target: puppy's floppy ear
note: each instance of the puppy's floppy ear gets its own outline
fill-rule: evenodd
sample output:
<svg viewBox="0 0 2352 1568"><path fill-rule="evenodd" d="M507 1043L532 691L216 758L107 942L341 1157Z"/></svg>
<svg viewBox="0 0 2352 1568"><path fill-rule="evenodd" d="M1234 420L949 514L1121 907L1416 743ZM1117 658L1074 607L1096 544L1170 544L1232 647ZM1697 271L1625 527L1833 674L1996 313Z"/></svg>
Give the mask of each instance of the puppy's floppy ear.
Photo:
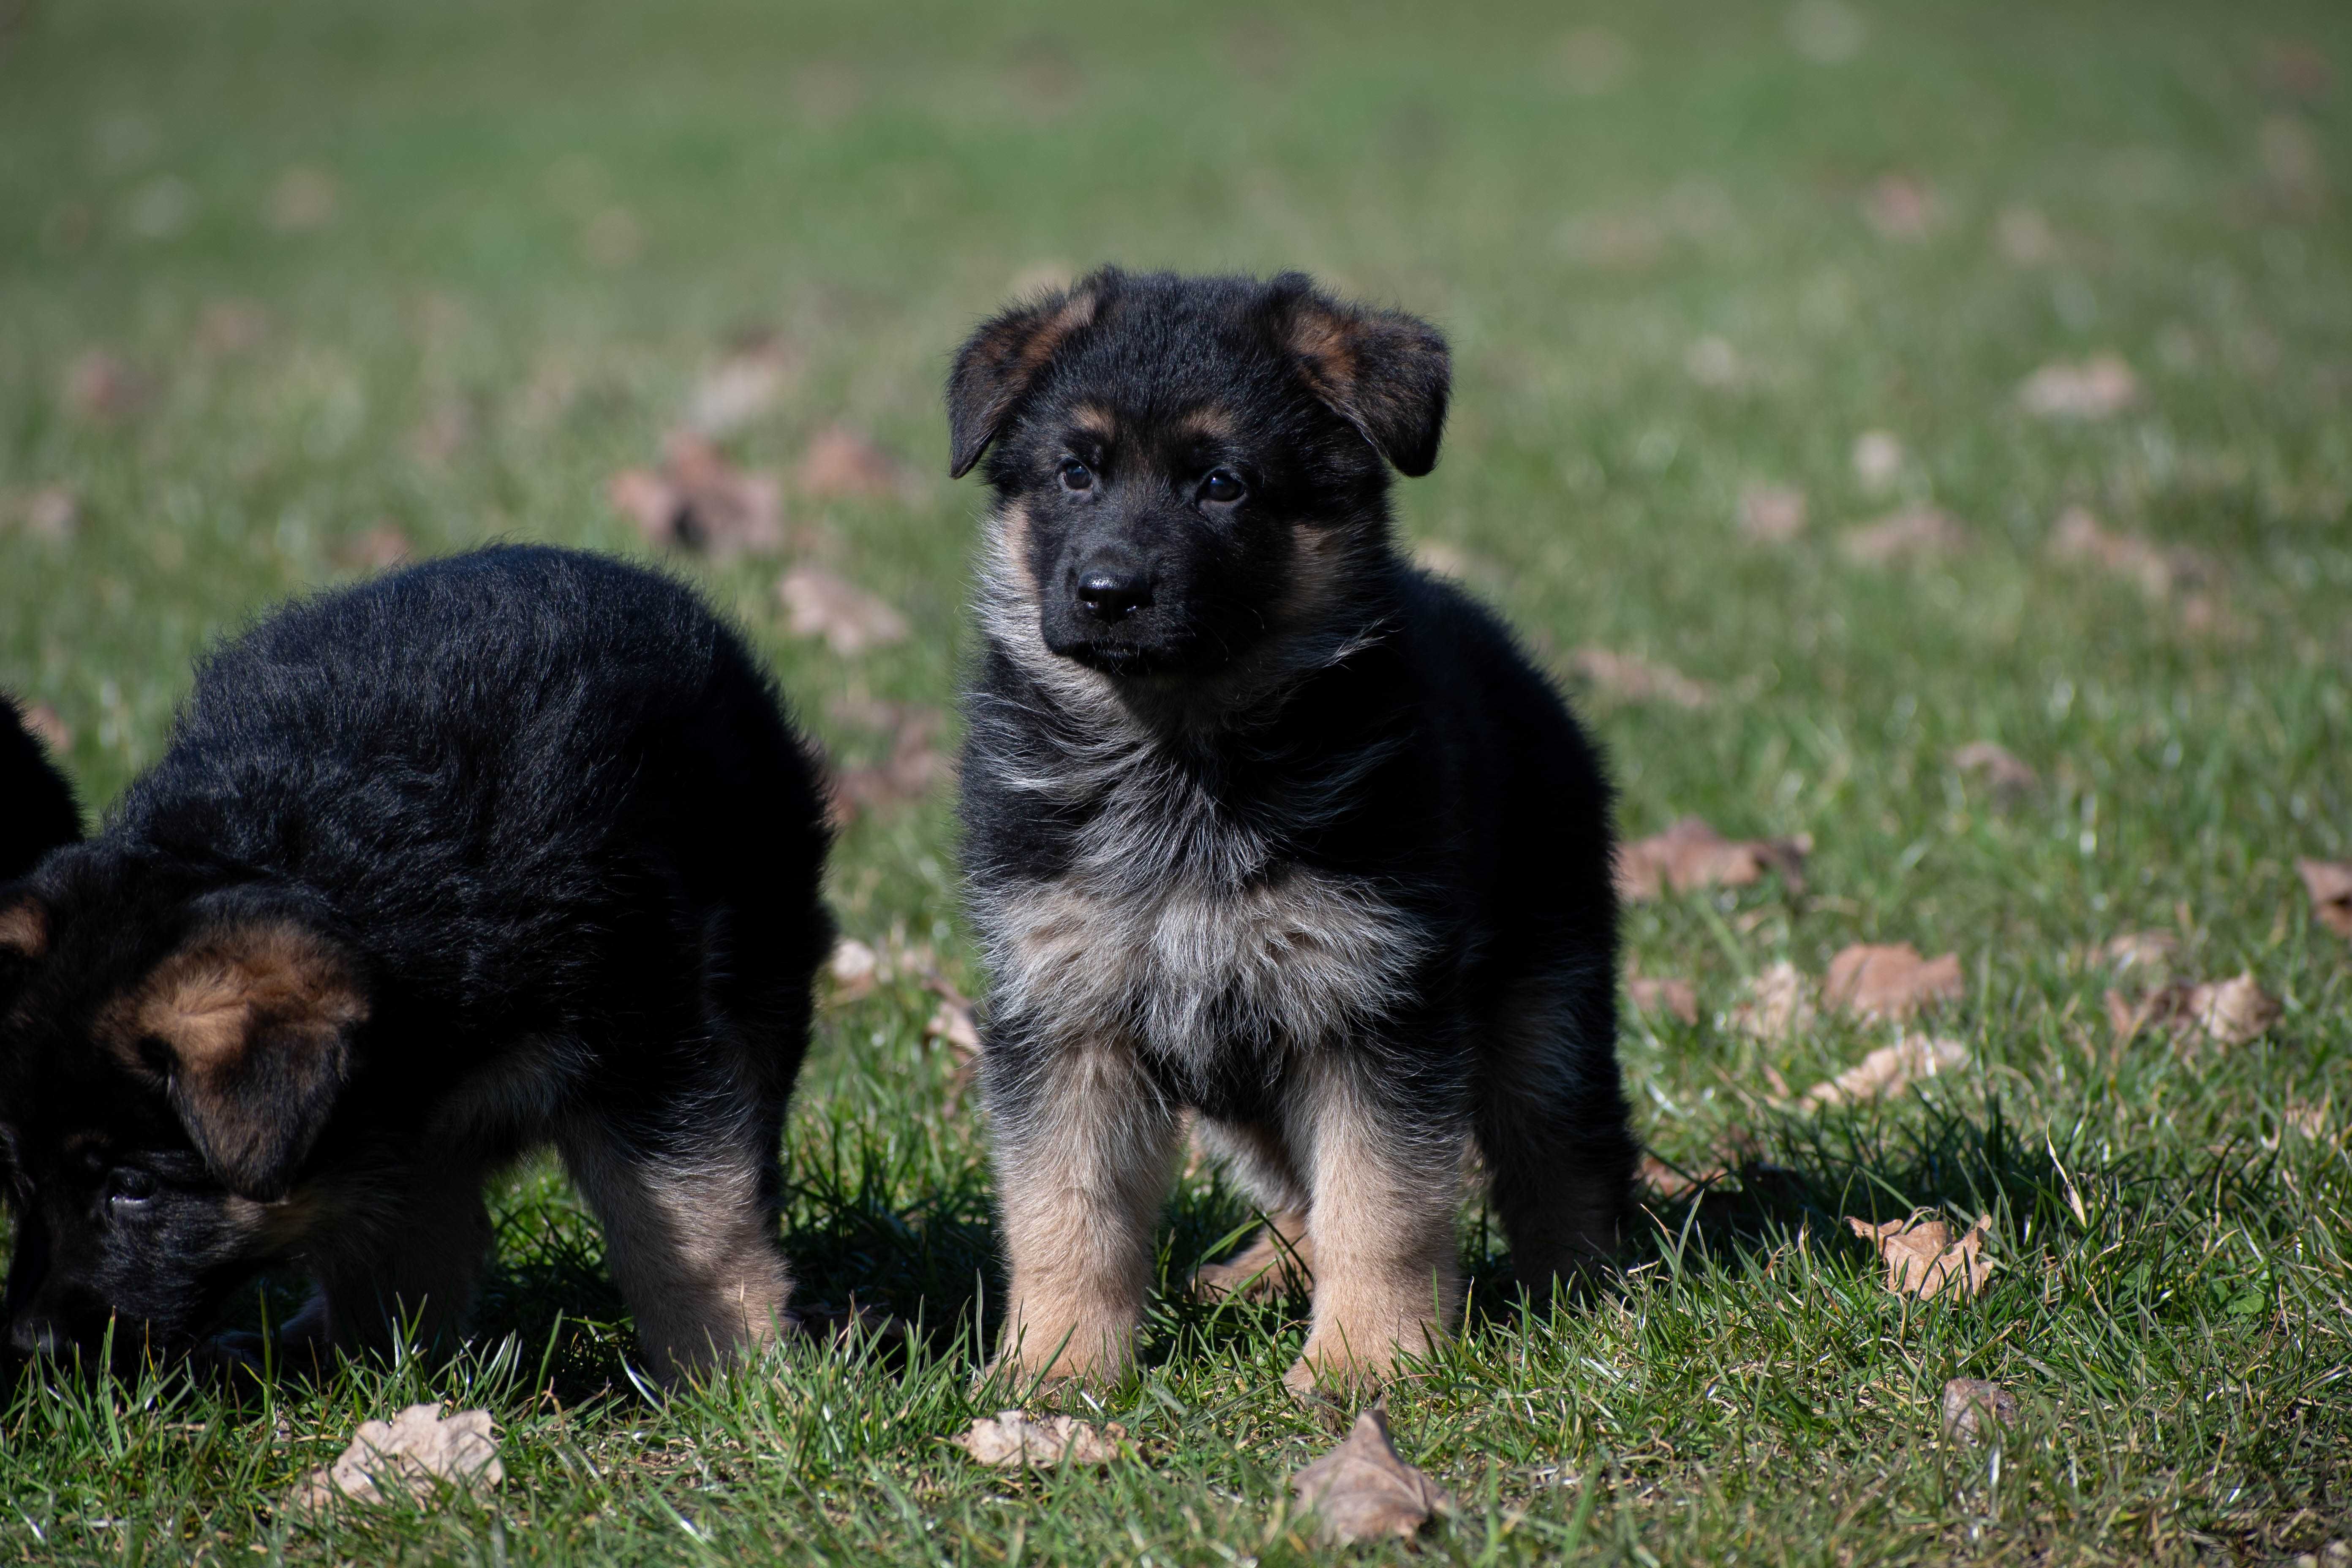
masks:
<svg viewBox="0 0 2352 1568"><path fill-rule="evenodd" d="M0 884L0 1012L9 1007L37 964L47 956L51 942L51 917L47 906L27 887Z"/></svg>
<svg viewBox="0 0 2352 1568"><path fill-rule="evenodd" d="M1408 478L1427 474L1435 462L1450 396L1450 354L1443 336L1431 325L1405 313L1349 306L1318 292L1305 273L1277 276L1270 287L1276 332L1316 396L1351 424L1381 456Z"/></svg>
<svg viewBox="0 0 2352 1568"><path fill-rule="evenodd" d="M1005 427L1043 370L1064 342L1093 322L1106 297L1116 289L1121 276L1116 268L1104 267L1065 291L1055 291L1008 310L982 324L959 350L948 382L947 399L950 430L950 479L962 478Z"/></svg>
<svg viewBox="0 0 2352 1568"><path fill-rule="evenodd" d="M351 1067L350 1037L370 1011L358 961L342 944L294 916L264 913L234 915L205 923L110 1011L110 1033L134 1067L166 1075L168 1100L208 1164L231 1190L264 1201L282 1196L332 1109Z"/></svg>

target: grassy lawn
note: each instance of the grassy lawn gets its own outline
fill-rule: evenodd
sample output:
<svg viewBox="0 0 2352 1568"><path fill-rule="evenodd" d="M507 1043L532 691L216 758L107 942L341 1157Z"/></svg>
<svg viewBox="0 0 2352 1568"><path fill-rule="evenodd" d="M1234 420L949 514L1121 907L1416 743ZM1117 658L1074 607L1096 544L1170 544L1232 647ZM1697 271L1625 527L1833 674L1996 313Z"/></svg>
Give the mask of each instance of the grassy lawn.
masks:
<svg viewBox="0 0 2352 1568"><path fill-rule="evenodd" d="M948 483L937 385L960 335L1012 289L1093 264L1307 270L1439 321L1456 348L1456 414L1438 471L1399 490L1402 526L1517 620L1611 749L1629 837L1696 813L1735 837L1811 836L1803 881L1670 894L1628 915L1639 973L1691 983L1697 1017L1633 1010L1622 1044L1643 1137L1683 1169L1731 1168L1705 1196L1665 1196L1622 1289L1529 1318L1505 1299L1492 1227L1468 1209L1472 1326L1388 1399L1399 1445L1459 1506L1396 1562L2284 1562L2352 1531L2352 944L2315 919L2294 863L2352 856L2352 15L2339 5L1737 4L1317 7L530 3L0 4L0 684L54 710L93 807L158 755L193 653L282 595L355 577L396 538L423 553L510 536L644 552L607 481L652 462L726 356L756 341L775 391L722 438L730 461L782 476L786 553L678 563L744 623L843 766L885 760L877 704L950 704L979 489ZM368 1368L236 1405L184 1386L17 1389L0 1414L0 1553L27 1562L1288 1563L1323 1558L1286 1481L1335 1431L1278 1387L1303 1334L1303 1301L1209 1310L1180 1289L1251 1216L1205 1170L1171 1197L1145 1373L1105 1407L1134 1451L1107 1470L1007 1477L942 1444L1022 1392L970 1386L997 1295L982 1129L905 965L870 994L832 1001L790 1131L790 1243L811 1300L866 1303L915 1321L907 1346L795 1347L707 1391L643 1393L595 1234L558 1177L528 1169L500 1195L501 1254L473 1349L455 1364ZM1967 1064L1885 1100L1808 1110L1792 1099L1895 1037L1839 1012L1761 1040L1731 1019L1749 979L1784 960L1811 977L1856 941L1958 954L1963 994L1916 1023L1965 1047ZM495 1412L508 1479L491 1500L306 1521L282 1500L367 1416L433 1398ZM947 788L857 818L831 879L842 926L882 952L917 945L977 994L958 908ZM2283 1011L2251 1042L2110 1025L2100 942L2156 931L2185 982L2252 974ZM1973 1300L1900 1298L1845 1220L1990 1215L1991 1282ZM792 630L775 580L814 561L895 605L913 635L851 658ZM2038 413L2026 378L2106 353L2128 365L2131 395L2104 415ZM1947 1440L1937 1410L1950 1376L1997 1380L2022 1406L1998 1445ZM901 469L862 494L803 465L836 426L875 442ZM1958 525L1880 562L1849 531L1934 512ZM2003 792L1951 759L1973 741L2004 746L2036 779ZM1594 679L1596 648L1680 672L1691 688Z"/></svg>

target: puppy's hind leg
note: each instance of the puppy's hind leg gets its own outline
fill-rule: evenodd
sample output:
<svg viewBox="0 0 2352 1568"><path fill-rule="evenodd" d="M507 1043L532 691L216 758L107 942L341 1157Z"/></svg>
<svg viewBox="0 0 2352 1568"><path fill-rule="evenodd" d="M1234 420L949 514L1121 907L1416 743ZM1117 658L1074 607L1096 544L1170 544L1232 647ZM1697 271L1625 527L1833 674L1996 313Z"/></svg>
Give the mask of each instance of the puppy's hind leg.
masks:
<svg viewBox="0 0 2352 1568"><path fill-rule="evenodd" d="M1203 1152L1216 1157L1266 1215L1266 1223L1242 1251L1224 1262L1200 1265L1192 1276L1192 1288L1197 1297L1212 1300L1231 1296L1264 1300L1312 1283L1314 1246L1308 1235L1307 1187L1278 1130L1265 1125L1218 1121L1203 1117L1194 1121L1194 1137Z"/></svg>
<svg viewBox="0 0 2352 1568"><path fill-rule="evenodd" d="M1541 1302L1559 1281L1587 1278L1616 1256L1631 1208L1639 1149L1630 1129L1614 1048L1613 979L1603 971L1592 976L1555 977L1514 988L1493 1016L1484 1040L1476 1132L1490 1173L1492 1201L1511 1247L1517 1280Z"/></svg>
<svg viewBox="0 0 2352 1568"><path fill-rule="evenodd" d="M1149 1282L1153 1227L1172 1182L1180 1119L1122 1041L1088 1042L1056 1050L999 1026L982 1054L982 1088L991 1121L997 1193L1012 1283L998 1365L1014 1377L1113 1383L1126 1375Z"/></svg>
<svg viewBox="0 0 2352 1568"><path fill-rule="evenodd" d="M656 1137L643 1127L647 1118L582 1113L569 1119L558 1132L557 1143L575 1184L600 1221L614 1280L635 1319L640 1342L655 1375L667 1383L724 1365L782 1331L791 1283L779 1237L769 1171L777 1156L747 1129L664 1126Z"/></svg>

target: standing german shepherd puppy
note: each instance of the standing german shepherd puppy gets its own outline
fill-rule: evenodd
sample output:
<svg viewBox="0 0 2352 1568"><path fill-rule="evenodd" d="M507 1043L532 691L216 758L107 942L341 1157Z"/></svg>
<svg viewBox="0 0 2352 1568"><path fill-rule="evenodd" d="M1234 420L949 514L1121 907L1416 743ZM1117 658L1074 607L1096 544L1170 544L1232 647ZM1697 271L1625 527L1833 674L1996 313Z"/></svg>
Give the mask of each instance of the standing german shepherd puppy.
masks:
<svg viewBox="0 0 2352 1568"><path fill-rule="evenodd" d="M982 1063L1012 1281L1003 1358L1017 1371L1114 1379L1129 1361L1185 1107L1274 1221L1239 1271L1278 1270L1293 1252L1313 1271L1313 1331L1289 1382L1373 1379L1449 1325L1462 1292L1454 1227L1465 1152L1481 1152L1522 1282L1538 1293L1610 1254L1629 1202L1635 1158L1614 1055L1615 930L1609 794L1591 746L1500 625L1459 591L1405 564L1391 540L1387 467L1418 477L1433 466L1449 393L1448 350L1423 321L1333 301L1296 273L1267 282L1105 272L985 323L960 352L949 386L955 475L981 459L994 495L962 787L970 898L994 975Z"/></svg>
<svg viewBox="0 0 2352 1568"><path fill-rule="evenodd" d="M541 548L499 548L420 565L278 612L204 666L162 761L133 784L96 838L50 853L27 879L0 888L0 1149L17 1227L5 1307L16 1352L94 1354L111 1321L118 1360L191 1350L240 1283L271 1259L306 1265L320 1288L288 1335L309 1347L384 1348L406 1327L428 1340L458 1328L491 1243L484 1179L531 1145L552 1141L604 1227L612 1268L658 1375L712 1363L777 1331L789 1290L777 1230L780 1128L806 1041L813 973L828 943L816 883L826 841L812 766L751 657L689 590L662 576L597 557Z"/></svg>

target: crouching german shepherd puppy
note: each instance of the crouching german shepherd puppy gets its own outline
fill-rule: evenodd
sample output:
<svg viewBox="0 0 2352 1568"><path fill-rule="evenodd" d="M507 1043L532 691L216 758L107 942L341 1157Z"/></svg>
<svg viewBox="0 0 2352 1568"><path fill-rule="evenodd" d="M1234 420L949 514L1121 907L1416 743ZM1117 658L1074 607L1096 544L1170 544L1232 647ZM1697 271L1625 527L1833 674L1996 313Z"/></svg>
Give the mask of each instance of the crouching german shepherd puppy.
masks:
<svg viewBox="0 0 2352 1568"><path fill-rule="evenodd" d="M194 1350L231 1294L267 1261L307 1266L319 1289L288 1331L296 1346L382 1350L405 1331L429 1341L458 1329L492 1239L481 1192L487 1175L532 1145L552 1141L604 1228L613 1271L659 1375L711 1364L778 1331L790 1286L777 1231L780 1129L805 1044L813 975L829 937L816 887L825 837L812 765L745 647L686 587L646 571L568 551L503 547L420 565L278 612L208 659L159 763L133 784L96 838L50 853L28 879L0 888L0 1144L16 1228L5 1310L16 1352L94 1354L111 1324L117 1362Z"/></svg>
<svg viewBox="0 0 2352 1568"><path fill-rule="evenodd" d="M948 391L956 476L987 456L992 512L961 782L970 898L993 976L982 1068L1012 1280L1003 1359L1019 1372L1106 1380L1127 1366L1185 1108L1273 1221L1232 1274L1277 1275L1294 1257L1312 1272L1313 1329L1288 1382L1370 1381L1448 1327L1462 1295L1454 1226L1466 1153L1479 1152L1523 1282L1537 1292L1610 1255L1630 1200L1635 1157L1614 1054L1615 930L1609 794L1592 747L1501 625L1462 593L1408 566L1392 547L1386 468L1421 476L1435 460L1450 384L1444 342L1417 319L1336 302L1295 273L1267 282L1105 272L984 323L958 354Z"/></svg>

